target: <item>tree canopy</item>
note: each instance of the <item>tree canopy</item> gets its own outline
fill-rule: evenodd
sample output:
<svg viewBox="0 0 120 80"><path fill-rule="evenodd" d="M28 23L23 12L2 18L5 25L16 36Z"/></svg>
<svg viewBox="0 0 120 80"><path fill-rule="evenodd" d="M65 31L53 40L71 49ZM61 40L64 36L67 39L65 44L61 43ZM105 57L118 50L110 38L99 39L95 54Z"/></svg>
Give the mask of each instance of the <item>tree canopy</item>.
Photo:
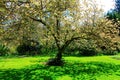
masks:
<svg viewBox="0 0 120 80"><path fill-rule="evenodd" d="M19 45L27 42L33 40L40 42L42 45L51 47L52 45L56 50L57 48L57 53L54 59L51 60L47 63L50 65L61 65L62 61L62 55L67 47L72 43L78 43L79 45L79 41L86 40L89 42L95 41L93 42L98 46L108 48L110 48L105 46L107 45L111 46L112 39L116 37L116 35L118 32L116 29L117 24L111 24L113 23L109 20L108 20L102 16L103 13L101 8L97 7L97 2L94 0L89 0L91 1L85 0L15 0L11 1L1 1L0 3L2 7L0 9L1 14L0 15L1 19L0 24L1 28L0 29L1 33L0 35L1 41L6 43L7 44L8 44L13 41Z"/></svg>

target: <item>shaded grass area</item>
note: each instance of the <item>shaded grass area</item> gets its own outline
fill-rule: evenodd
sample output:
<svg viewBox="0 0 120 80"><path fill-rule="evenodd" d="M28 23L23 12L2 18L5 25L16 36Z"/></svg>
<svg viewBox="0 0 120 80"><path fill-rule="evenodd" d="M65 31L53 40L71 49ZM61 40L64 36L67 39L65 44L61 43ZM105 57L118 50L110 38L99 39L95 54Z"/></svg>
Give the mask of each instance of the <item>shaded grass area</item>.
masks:
<svg viewBox="0 0 120 80"><path fill-rule="evenodd" d="M45 66L44 63L50 57L34 57L14 58L0 58L0 80L119 80L120 78L120 61L117 59L120 58L120 57L116 56L99 56L95 57L80 57L82 58L76 57L65 57L66 64L65 65L60 67L61 66ZM3 63L4 62L6 63ZM13 65L10 65L11 64Z"/></svg>

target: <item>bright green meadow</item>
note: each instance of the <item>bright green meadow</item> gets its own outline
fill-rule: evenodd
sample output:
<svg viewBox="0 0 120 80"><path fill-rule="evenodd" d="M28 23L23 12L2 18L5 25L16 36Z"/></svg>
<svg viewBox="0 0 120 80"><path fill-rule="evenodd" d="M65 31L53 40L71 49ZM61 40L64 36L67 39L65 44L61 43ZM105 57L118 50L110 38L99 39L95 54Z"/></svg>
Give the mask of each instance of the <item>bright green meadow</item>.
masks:
<svg viewBox="0 0 120 80"><path fill-rule="evenodd" d="M0 80L120 80L120 56L116 55L118 56L103 56L85 57L64 57L65 63L63 66L46 66L45 63L49 58L50 57L42 57L38 56L32 57L0 57Z"/></svg>

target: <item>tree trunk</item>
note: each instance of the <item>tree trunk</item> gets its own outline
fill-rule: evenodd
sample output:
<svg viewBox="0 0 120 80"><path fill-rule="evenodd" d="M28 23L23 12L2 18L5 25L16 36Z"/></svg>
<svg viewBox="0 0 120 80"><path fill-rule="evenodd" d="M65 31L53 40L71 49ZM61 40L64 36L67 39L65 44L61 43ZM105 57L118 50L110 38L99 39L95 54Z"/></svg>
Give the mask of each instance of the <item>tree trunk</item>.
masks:
<svg viewBox="0 0 120 80"><path fill-rule="evenodd" d="M63 51L62 50L58 50L58 52L56 56L57 61L58 60L61 60L62 58L62 53Z"/></svg>
<svg viewBox="0 0 120 80"><path fill-rule="evenodd" d="M47 63L47 65L54 66L62 66L64 64L64 60L62 60L62 54L72 41L79 39L81 37L77 37L71 38L71 39L66 41L64 45L63 45L61 48L57 42L57 39L55 35L52 36L55 38L58 49L58 52L55 58L50 58Z"/></svg>
<svg viewBox="0 0 120 80"><path fill-rule="evenodd" d="M64 60L62 60L62 56L63 50L59 49L57 54L55 58L50 58L47 63L47 65L52 66L62 66L64 64Z"/></svg>

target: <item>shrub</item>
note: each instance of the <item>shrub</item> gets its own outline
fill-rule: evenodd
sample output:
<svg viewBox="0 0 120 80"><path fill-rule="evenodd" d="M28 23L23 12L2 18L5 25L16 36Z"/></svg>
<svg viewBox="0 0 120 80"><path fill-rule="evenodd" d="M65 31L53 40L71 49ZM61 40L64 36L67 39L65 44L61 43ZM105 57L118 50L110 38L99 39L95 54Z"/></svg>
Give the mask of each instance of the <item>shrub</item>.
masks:
<svg viewBox="0 0 120 80"><path fill-rule="evenodd" d="M8 55L9 51L9 48L2 44L0 44L0 56L4 56Z"/></svg>
<svg viewBox="0 0 120 80"><path fill-rule="evenodd" d="M116 55L118 52L119 51L109 50L104 50L101 52L105 55Z"/></svg>
<svg viewBox="0 0 120 80"><path fill-rule="evenodd" d="M116 43L111 43L114 45L108 45L110 46L107 45L100 47L101 51L102 54L107 55L115 55L119 53L119 45Z"/></svg>
<svg viewBox="0 0 120 80"><path fill-rule="evenodd" d="M91 56L98 55L97 46L98 45L96 45L94 40L81 40L80 44L81 44L79 47L79 54L83 56Z"/></svg>
<svg viewBox="0 0 120 80"><path fill-rule="evenodd" d="M79 48L75 46L75 48L67 47L64 53L65 56L79 56L79 51L80 53L79 49L80 50Z"/></svg>
<svg viewBox="0 0 120 80"><path fill-rule="evenodd" d="M55 48L49 48L45 46L43 47L42 47L41 51L42 55L46 55L49 56L47 55L52 56L56 55L57 51L57 49Z"/></svg>
<svg viewBox="0 0 120 80"><path fill-rule="evenodd" d="M116 42L118 43L113 43L117 45L116 48L117 51L120 52L120 42Z"/></svg>
<svg viewBox="0 0 120 80"><path fill-rule="evenodd" d="M80 49L80 55L85 56L93 56L98 54L98 53L95 48L90 47L92 48L88 47L84 47Z"/></svg>
<svg viewBox="0 0 120 80"><path fill-rule="evenodd" d="M39 43L39 42L33 40L29 40L29 41L23 43L16 48L18 49L16 49L19 55L36 55L40 53L41 53L41 49L42 47Z"/></svg>

